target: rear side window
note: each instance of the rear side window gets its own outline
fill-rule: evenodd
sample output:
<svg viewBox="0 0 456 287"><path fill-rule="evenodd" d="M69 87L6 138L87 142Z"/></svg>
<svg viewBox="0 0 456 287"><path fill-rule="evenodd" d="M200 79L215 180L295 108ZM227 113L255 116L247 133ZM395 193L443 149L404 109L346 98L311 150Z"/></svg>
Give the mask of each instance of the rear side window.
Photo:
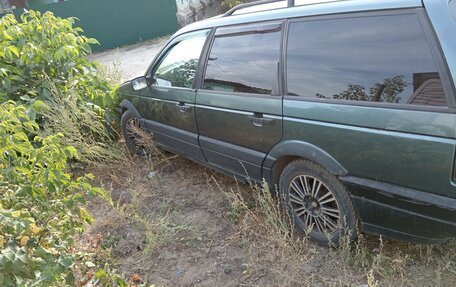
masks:
<svg viewBox="0 0 456 287"><path fill-rule="evenodd" d="M312 98L392 103L421 105L446 106L446 99L435 61L422 27L416 15L407 14L403 15L377 16L334 19L297 22L290 23L287 60L287 82L288 94Z"/></svg>
<svg viewBox="0 0 456 287"><path fill-rule="evenodd" d="M261 94L271 94L276 78L280 53L280 31L268 31L261 33L246 33L231 35L216 36L209 57L204 82L203 88L207 90Z"/></svg>

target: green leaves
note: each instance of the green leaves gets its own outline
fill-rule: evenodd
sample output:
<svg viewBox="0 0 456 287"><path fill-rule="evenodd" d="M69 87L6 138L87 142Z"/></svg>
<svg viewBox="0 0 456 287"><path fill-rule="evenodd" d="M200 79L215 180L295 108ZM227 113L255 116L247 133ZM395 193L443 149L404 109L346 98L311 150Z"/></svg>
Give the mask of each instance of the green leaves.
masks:
<svg viewBox="0 0 456 287"><path fill-rule="evenodd" d="M96 65L88 61L86 57L91 51L90 45L95 45L99 44L97 40L80 35L83 29L73 26L76 19L72 18L64 19L56 17L50 12L42 13L35 11L27 11L21 15L21 22L16 21L14 15L9 14L0 19L0 72L1 78L0 95L6 95L10 99L17 101L27 94L32 94L38 99L46 101L52 98L52 93L64 93L70 89L75 90L82 102L90 102L113 111L114 103L111 92L112 89L108 81L99 75ZM53 90L49 89L48 82L52 82Z"/></svg>
<svg viewBox="0 0 456 287"><path fill-rule="evenodd" d="M0 271L0 286L48 286L58 282L71 284L68 280L73 280L72 267L76 259L70 251L74 243L73 236L84 228L86 222L91 222L91 215L82 207L88 195L103 194L102 190L92 187L89 182L93 178L89 175L74 179L67 173L67 161L78 156L75 147L61 145L62 133L42 137L34 135L39 131L39 127L35 121L30 118L27 108L10 101L0 104ZM36 100L30 107L39 108L43 103Z"/></svg>
<svg viewBox="0 0 456 287"><path fill-rule="evenodd" d="M7 59L13 59L13 54L17 57L19 57L19 50L14 46L8 46L4 48L4 50L3 55L6 56Z"/></svg>
<svg viewBox="0 0 456 287"><path fill-rule="evenodd" d="M85 58L91 50L89 45L98 44L96 40L81 35L82 29L74 27L75 18L61 19L48 12L27 11L17 20L14 15L9 14L0 19L0 286L53 286L74 285L73 269L78 259L72 252L74 244L73 237L92 221L90 214L83 208L86 198L93 196L107 197L102 189L92 187L90 181L94 178L89 175L73 178L68 172L68 162L78 159L81 149L64 143L70 131L59 128L64 124L61 119L50 107L62 108L61 101L72 104L64 107L71 112L63 121L74 121L96 107L97 111L96 117L105 116L113 110L115 104L110 85L99 73L96 66ZM83 139L86 135L97 136L107 130L102 121L91 121L74 129Z"/></svg>
<svg viewBox="0 0 456 287"><path fill-rule="evenodd" d="M65 133L65 142L76 147L79 152L79 156L75 155L73 151L66 151L68 156L82 161L90 159L104 160L106 152L106 138L112 141L118 136L110 124L119 122L118 115L115 111L118 100L111 85L98 69L97 65L87 60L87 56L91 50L91 45L98 44L97 40L81 35L82 29L73 26L77 19L73 18L63 19L55 16L50 12L42 13L34 11L28 11L21 15L21 20L17 21L13 15L7 15L0 19L0 103L11 100L21 104L25 106L30 120L39 123L40 127L45 127L44 134L51 134L59 131ZM99 151L88 147L95 143L101 142ZM96 124L89 118L95 118ZM70 124L74 127L67 128Z"/></svg>

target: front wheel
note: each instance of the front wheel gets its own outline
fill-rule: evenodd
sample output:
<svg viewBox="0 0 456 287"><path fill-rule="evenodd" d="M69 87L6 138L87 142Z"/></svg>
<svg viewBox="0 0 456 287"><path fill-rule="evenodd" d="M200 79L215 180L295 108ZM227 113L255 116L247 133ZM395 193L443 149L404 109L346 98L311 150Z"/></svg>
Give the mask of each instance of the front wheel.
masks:
<svg viewBox="0 0 456 287"><path fill-rule="evenodd" d="M279 185L287 211L298 230L307 233L312 240L325 245L338 246L343 235L346 236L351 240L356 237L358 230L358 218L349 195L344 187L336 177L315 163L305 160L296 160L286 166L281 175Z"/></svg>
<svg viewBox="0 0 456 287"><path fill-rule="evenodd" d="M139 119L134 113L127 109L122 115L121 120L121 130L127 147L131 154L141 154L142 150L143 150L141 142L141 128Z"/></svg>

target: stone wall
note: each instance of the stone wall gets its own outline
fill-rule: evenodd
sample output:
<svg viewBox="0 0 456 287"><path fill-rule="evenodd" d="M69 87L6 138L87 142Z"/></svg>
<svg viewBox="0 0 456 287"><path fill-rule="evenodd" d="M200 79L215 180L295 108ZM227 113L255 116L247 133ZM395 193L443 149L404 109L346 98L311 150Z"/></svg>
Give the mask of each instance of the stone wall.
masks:
<svg viewBox="0 0 456 287"><path fill-rule="evenodd" d="M177 8L177 17L180 28L193 22L194 22L220 14L220 0L176 0Z"/></svg>

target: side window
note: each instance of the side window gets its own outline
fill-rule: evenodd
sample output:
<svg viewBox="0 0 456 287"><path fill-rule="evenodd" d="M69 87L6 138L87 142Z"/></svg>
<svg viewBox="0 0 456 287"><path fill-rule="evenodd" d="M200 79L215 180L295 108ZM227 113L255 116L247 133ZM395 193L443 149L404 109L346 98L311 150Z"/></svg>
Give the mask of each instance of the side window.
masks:
<svg viewBox="0 0 456 287"><path fill-rule="evenodd" d="M280 47L281 31L265 31L261 33L246 33L231 35L226 35L216 36L209 57L204 82L203 89L218 91L239 92L243 93L266 94L271 94L275 81L280 54Z"/></svg>
<svg viewBox="0 0 456 287"><path fill-rule="evenodd" d="M161 60L158 66L155 70L154 75L155 81L154 85L158 86L175 87L192 88L193 82L195 77L199 59L207 36L201 36L183 40L174 45Z"/></svg>
<svg viewBox="0 0 456 287"><path fill-rule="evenodd" d="M307 21L290 23L287 53L287 84L288 94L313 98L394 103L420 105L446 106L447 102L434 58L417 15L407 14L403 15L377 16Z"/></svg>

